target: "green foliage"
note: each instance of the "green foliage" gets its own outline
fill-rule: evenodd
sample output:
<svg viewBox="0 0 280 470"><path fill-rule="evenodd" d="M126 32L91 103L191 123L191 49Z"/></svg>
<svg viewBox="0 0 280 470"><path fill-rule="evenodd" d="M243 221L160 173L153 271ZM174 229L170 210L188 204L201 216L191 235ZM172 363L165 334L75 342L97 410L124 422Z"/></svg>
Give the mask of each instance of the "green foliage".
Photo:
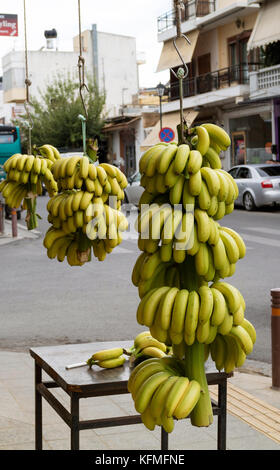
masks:
<svg viewBox="0 0 280 470"><path fill-rule="evenodd" d="M31 98L32 107L29 112L33 122L32 135L32 144L38 146L49 143L58 148L65 148L70 149L82 147L82 133L81 120L78 118L79 114L85 115L79 92L79 85L78 80L73 78L68 75L66 78L59 75L46 87L45 91L40 91L40 99ZM102 111L105 103L105 96L99 92L97 84L88 78L87 83L88 91L83 87L82 94L88 115L86 125L87 133L87 137L100 138L103 125ZM26 114L13 122L20 127L23 143L23 149L25 148L28 136L28 129L26 125L28 118Z"/></svg>
<svg viewBox="0 0 280 470"><path fill-rule="evenodd" d="M264 58L264 66L268 67L280 64L280 41L279 41L268 44L265 48L260 48L262 49L261 51Z"/></svg>

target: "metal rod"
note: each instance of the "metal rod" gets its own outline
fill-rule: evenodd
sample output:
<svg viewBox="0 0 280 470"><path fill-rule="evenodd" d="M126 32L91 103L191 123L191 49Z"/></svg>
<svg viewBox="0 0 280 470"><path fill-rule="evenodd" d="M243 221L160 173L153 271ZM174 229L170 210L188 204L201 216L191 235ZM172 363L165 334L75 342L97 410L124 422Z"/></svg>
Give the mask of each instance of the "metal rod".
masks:
<svg viewBox="0 0 280 470"><path fill-rule="evenodd" d="M38 450L42 450L42 396L37 387L41 384L42 380L42 370L40 366L35 362L35 449Z"/></svg>
<svg viewBox="0 0 280 470"><path fill-rule="evenodd" d="M280 288L271 289L271 297L272 301L271 306L271 336L272 358L272 388L280 390Z"/></svg>

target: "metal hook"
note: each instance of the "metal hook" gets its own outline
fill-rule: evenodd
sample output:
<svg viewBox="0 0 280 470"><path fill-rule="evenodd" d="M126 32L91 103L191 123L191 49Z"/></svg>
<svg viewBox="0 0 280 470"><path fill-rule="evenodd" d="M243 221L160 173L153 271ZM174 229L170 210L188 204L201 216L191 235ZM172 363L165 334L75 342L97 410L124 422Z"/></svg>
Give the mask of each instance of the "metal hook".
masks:
<svg viewBox="0 0 280 470"><path fill-rule="evenodd" d="M170 69L173 75L177 78L183 79L187 77L189 71L188 70L187 64L185 62L177 46L176 41L177 40L173 39L173 44L176 50L176 51L182 62L183 68L186 70L182 72L182 68L179 68L177 72L177 74L172 68ZM183 37L190 46L191 44L191 43L187 36L186 36L183 34L180 36ZM179 74L179 76L178 77L178 72ZM180 71L180 74L179 72Z"/></svg>
<svg viewBox="0 0 280 470"><path fill-rule="evenodd" d="M179 140L181 143L185 142L184 131L184 127L186 123L183 113L183 81L188 75L188 68L177 46L176 41L174 38L173 42L174 48L175 46L176 51L182 62L182 67L177 68L177 74L171 67L171 71L174 76L179 80L179 88L180 110L180 127L179 125L180 133ZM183 34L181 34L181 38L182 36L190 46L192 44L191 43L187 36Z"/></svg>

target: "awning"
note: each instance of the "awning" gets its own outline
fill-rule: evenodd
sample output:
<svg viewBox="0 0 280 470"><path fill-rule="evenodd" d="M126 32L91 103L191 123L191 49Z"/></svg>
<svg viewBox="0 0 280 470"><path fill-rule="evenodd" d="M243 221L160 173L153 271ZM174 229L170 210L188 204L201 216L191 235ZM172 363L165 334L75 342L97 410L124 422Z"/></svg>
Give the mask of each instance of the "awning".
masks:
<svg viewBox="0 0 280 470"><path fill-rule="evenodd" d="M173 39L164 42L156 72L158 72L178 66L182 64L182 62L175 48L173 43ZM199 33L198 29L186 34L192 45L189 45L183 37L176 39L176 45L185 63L191 62L193 54L197 41Z"/></svg>
<svg viewBox="0 0 280 470"><path fill-rule="evenodd" d="M262 6L258 14L256 22L253 29L249 40L247 46L247 50L253 49L259 47L264 46L270 43L280 40L280 29L279 25L280 15L280 1L278 0L267 2Z"/></svg>
<svg viewBox="0 0 280 470"><path fill-rule="evenodd" d="M137 116L127 120L112 122L105 124L102 129L102 132L111 132L124 130L132 124L142 118L140 117L142 116Z"/></svg>
<svg viewBox="0 0 280 470"><path fill-rule="evenodd" d="M177 131L177 126L180 122L180 112L172 112L168 113L162 115L162 127L169 127L174 131L175 135L175 142L178 138ZM142 143L140 147L141 152L145 151L148 148L160 142L159 136L160 128L160 120L158 122L151 131ZM184 116L186 120L188 127L190 127L197 116L198 112L191 109L184 112Z"/></svg>

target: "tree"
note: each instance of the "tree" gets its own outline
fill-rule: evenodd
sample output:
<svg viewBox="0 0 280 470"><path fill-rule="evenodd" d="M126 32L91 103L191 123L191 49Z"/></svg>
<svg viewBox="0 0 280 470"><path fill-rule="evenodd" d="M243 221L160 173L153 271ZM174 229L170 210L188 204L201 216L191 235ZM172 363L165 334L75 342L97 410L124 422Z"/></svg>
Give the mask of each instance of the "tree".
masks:
<svg viewBox="0 0 280 470"><path fill-rule="evenodd" d="M30 101L32 105L29 111L33 126L32 129L32 144L38 146L49 143L60 149L73 149L82 147L82 139L81 122L78 118L79 114L85 114L79 92L79 85L78 80L68 76L57 75L57 77L48 85L44 91L40 91L40 99L33 98L31 97ZM93 80L89 79L87 81L88 92L84 87L82 92L87 112L87 137L96 138L101 139L101 132L104 122L102 117L102 113L105 102L105 95L99 92L97 84ZM26 125L28 118L27 113L15 121L14 124L19 125L21 132L23 145L25 149L28 136L28 129Z"/></svg>

